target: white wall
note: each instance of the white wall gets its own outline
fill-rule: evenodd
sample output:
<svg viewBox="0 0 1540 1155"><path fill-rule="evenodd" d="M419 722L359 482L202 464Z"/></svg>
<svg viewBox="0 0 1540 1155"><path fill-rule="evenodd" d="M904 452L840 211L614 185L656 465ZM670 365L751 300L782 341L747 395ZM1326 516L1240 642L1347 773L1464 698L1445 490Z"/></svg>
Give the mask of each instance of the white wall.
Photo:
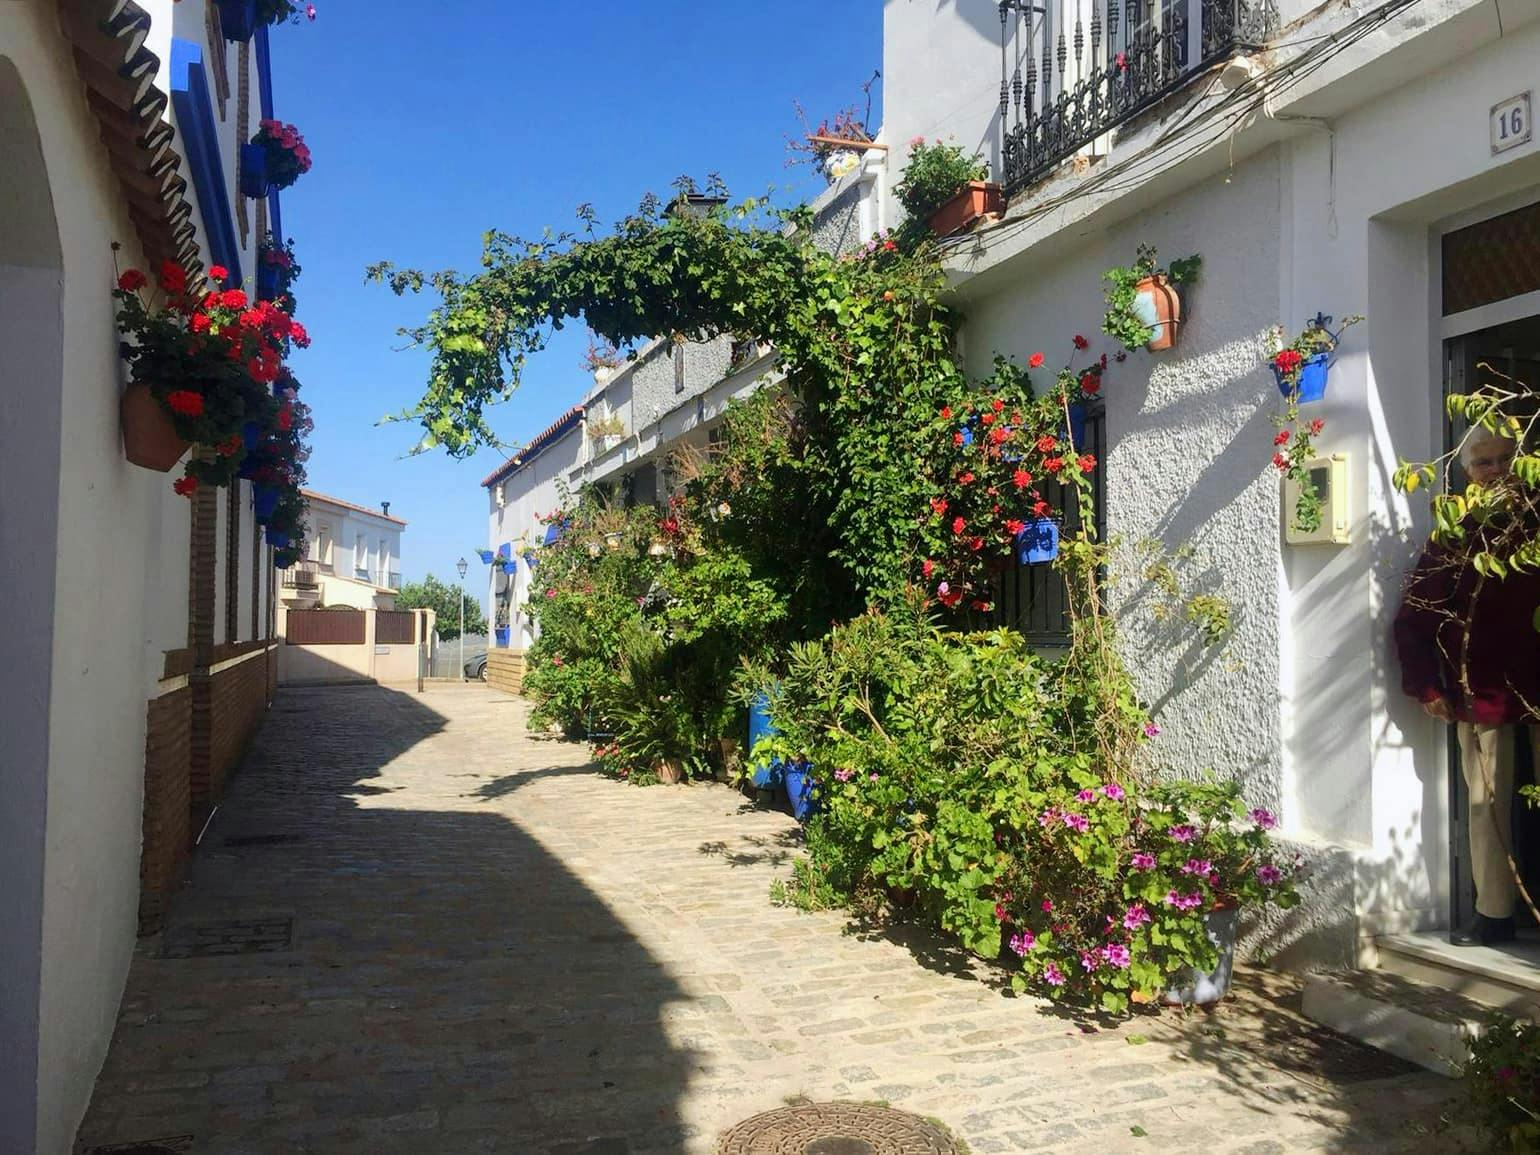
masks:
<svg viewBox="0 0 1540 1155"><path fill-rule="evenodd" d="M52 664L28 671L49 680L47 811L43 872L36 1131L40 1151L67 1151L109 1040L135 938L146 708L161 669L162 651L186 645L188 505L170 491L170 477L131 467L123 458L117 413L121 379L113 321L111 241L123 242L122 263L141 263L137 243L57 20L42 4L0 4L0 52L15 64L34 109L62 247L64 338L61 383L37 382L58 398L61 419L53 449L61 461L56 495L43 474L33 497L7 490L5 501L56 500L59 542L32 541L32 557L54 554L61 558L50 601L33 605L36 613L52 612ZM38 431L47 429L46 407L39 410ZM111 583L113 598L103 599L104 580Z"/></svg>

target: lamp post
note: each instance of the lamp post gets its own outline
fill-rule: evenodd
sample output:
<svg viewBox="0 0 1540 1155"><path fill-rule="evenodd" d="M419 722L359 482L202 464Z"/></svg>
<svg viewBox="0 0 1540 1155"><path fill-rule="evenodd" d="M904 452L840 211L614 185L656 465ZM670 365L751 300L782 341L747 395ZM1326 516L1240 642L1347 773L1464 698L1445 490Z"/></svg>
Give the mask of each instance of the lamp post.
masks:
<svg viewBox="0 0 1540 1155"><path fill-rule="evenodd" d="M463 683L467 678L464 666L464 600L463 583L469 565L463 555L456 565L460 581L459 596L460 621L459 626L459 655Z"/></svg>

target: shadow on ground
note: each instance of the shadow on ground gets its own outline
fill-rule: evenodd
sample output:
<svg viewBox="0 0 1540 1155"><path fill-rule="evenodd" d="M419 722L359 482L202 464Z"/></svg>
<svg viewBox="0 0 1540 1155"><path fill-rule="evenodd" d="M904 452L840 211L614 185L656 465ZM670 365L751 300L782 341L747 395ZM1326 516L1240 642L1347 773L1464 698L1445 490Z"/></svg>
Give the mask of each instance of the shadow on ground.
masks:
<svg viewBox="0 0 1540 1155"><path fill-rule="evenodd" d="M146 939L133 966L112 1048L81 1133L81 1147L192 1135L193 1150L235 1155L251 1152L524 1152L563 1155L678 1151L684 1144L677 1103L692 1074L692 1054L669 1040L663 1009L685 997L669 975L580 881L514 823L495 815L397 807L373 780L445 727L445 719L413 696L378 688L285 690L235 780L172 913L166 941L179 949ZM584 772L580 766L536 766L486 785L473 796L499 797L531 778ZM242 937L259 923L268 938Z"/></svg>

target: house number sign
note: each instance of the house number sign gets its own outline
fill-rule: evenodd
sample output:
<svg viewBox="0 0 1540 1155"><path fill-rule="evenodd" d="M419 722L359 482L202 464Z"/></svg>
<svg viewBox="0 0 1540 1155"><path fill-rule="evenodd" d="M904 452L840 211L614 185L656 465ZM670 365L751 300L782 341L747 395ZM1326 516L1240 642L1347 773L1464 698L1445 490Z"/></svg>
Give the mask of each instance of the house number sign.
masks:
<svg viewBox="0 0 1540 1155"><path fill-rule="evenodd" d="M1510 98L1494 106L1491 111L1491 147L1493 155L1530 142L1532 137L1531 93L1527 92Z"/></svg>

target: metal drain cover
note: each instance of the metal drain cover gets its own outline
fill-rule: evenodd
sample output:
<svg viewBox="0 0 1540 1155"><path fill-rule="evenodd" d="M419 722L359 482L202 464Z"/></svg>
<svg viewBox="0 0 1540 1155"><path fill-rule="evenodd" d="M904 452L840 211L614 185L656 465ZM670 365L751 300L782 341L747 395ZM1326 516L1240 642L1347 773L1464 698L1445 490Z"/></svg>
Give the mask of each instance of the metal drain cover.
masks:
<svg viewBox="0 0 1540 1155"><path fill-rule="evenodd" d="M805 1104L778 1109L746 1120L724 1134L718 1144L719 1155L958 1155L959 1147L953 1138L935 1125L917 1116L884 1107L839 1102L823 1104Z"/></svg>

